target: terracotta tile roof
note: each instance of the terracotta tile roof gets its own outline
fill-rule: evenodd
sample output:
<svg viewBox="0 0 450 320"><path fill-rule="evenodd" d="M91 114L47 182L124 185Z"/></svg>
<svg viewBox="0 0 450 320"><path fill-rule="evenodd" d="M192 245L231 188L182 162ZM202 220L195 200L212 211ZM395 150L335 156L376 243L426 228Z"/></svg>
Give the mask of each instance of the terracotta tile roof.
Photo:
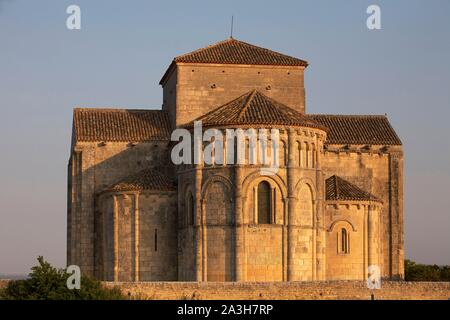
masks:
<svg viewBox="0 0 450 320"><path fill-rule="evenodd" d="M302 114L291 108L266 96L257 90L252 90L196 119L195 121L202 121L202 127L224 126L263 125L298 126L303 126L319 128L326 130L323 126L312 120L307 118ZM186 127L192 127L194 122L190 122Z"/></svg>
<svg viewBox="0 0 450 320"><path fill-rule="evenodd" d="M369 144L392 145L401 145L403 144L390 124L386 116L374 115L326 115L315 114L311 115L307 115L308 118L329 128L327 139L327 144Z"/></svg>
<svg viewBox="0 0 450 320"><path fill-rule="evenodd" d="M363 190L351 183L347 181L340 177L334 175L326 180L326 200L339 200L362 201L377 201L382 202L377 197Z"/></svg>
<svg viewBox="0 0 450 320"><path fill-rule="evenodd" d="M233 38L230 38L214 44L174 58L175 62L200 63L236 64L259 65L272 65L295 66L307 66L307 62L303 60L276 52L271 50L253 45Z"/></svg>
<svg viewBox="0 0 450 320"><path fill-rule="evenodd" d="M170 123L168 114L160 110L137 110L115 109L84 109L78 108L74 110L74 119L73 124L74 128L74 141L95 141L134 142L140 142L156 140L168 140L170 137Z"/></svg>
<svg viewBox="0 0 450 320"><path fill-rule="evenodd" d="M131 175L121 180L115 184L105 190L108 191L134 191L151 190L155 190L168 191L175 190L176 188L172 181L165 175L158 171L154 169L145 169L135 174Z"/></svg>
<svg viewBox="0 0 450 320"><path fill-rule="evenodd" d="M233 38L230 38L223 41L218 42L212 45L196 50L192 52L175 57L172 63L162 78L159 84L162 84L170 71L176 63L198 63L221 64L265 65L292 66L300 66L307 67L309 62L264 48L253 45Z"/></svg>

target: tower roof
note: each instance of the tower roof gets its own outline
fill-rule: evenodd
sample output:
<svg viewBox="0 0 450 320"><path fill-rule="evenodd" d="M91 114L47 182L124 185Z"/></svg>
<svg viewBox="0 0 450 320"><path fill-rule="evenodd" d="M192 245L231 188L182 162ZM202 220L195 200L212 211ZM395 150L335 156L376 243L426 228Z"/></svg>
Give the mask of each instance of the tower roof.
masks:
<svg viewBox="0 0 450 320"><path fill-rule="evenodd" d="M338 176L334 175L326 180L326 200L339 200L362 201L377 201L381 202L381 200L375 196L368 192L363 190L351 183Z"/></svg>
<svg viewBox="0 0 450 320"><path fill-rule="evenodd" d="M304 115L293 109L275 100L268 97L256 90L252 90L198 118L193 121L202 121L202 127L225 126L265 125L300 126L313 127L325 130L327 129L318 123L309 119ZM186 127L192 127L194 122L190 122Z"/></svg>
<svg viewBox="0 0 450 320"><path fill-rule="evenodd" d="M309 65L306 61L270 50L265 48L260 47L232 38L231 38L218 42L212 45L176 57L174 61L178 62L193 63L207 63L230 64L266 65L299 66L305 66Z"/></svg>
<svg viewBox="0 0 450 320"><path fill-rule="evenodd" d="M218 42L212 45L175 57L172 63L165 73L160 82L161 85L173 66L177 63L193 63L216 64L231 64L254 65L290 66L297 66L308 67L308 62L307 61L247 43L233 38L230 38L223 41Z"/></svg>

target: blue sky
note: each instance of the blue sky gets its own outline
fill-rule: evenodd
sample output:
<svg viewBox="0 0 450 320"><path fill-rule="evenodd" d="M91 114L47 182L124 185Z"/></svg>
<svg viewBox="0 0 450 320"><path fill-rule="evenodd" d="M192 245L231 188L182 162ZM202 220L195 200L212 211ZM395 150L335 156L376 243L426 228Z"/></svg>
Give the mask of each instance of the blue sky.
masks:
<svg viewBox="0 0 450 320"><path fill-rule="evenodd" d="M66 202L66 169L70 144L72 108L76 106L93 107L160 108L163 94L157 83L173 57L229 37L231 14L235 17L234 37L245 41L308 60L310 64L306 72L307 113L367 114L387 114L405 146L405 244L407 257L423 263L450 264L450 142L449 135L450 75L450 2L445 0L417 1L367 1L361 0L327 1L125 1L0 0L0 145L1 149L0 184L0 273L26 273L40 254L61 267L65 262ZM67 7L72 4L80 5L82 13L82 30L70 32L65 25ZM381 6L382 30L371 31L366 28L366 9L371 3Z"/></svg>

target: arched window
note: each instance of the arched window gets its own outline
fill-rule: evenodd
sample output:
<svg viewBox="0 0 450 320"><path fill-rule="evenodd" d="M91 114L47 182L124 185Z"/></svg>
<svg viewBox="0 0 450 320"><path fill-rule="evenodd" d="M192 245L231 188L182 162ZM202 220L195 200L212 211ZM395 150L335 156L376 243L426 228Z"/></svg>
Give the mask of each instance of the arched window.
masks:
<svg viewBox="0 0 450 320"><path fill-rule="evenodd" d="M349 235L346 229L342 227L341 231L341 235L340 240L341 240L340 247L340 253L347 254L349 253Z"/></svg>
<svg viewBox="0 0 450 320"><path fill-rule="evenodd" d="M272 205L271 200L271 188L269 183L265 181L262 181L258 186L258 223L261 224L269 224L271 221L271 209Z"/></svg>
<svg viewBox="0 0 450 320"><path fill-rule="evenodd" d="M191 192L189 192L187 197L186 204L186 217L187 225L194 225L194 200L193 196Z"/></svg>

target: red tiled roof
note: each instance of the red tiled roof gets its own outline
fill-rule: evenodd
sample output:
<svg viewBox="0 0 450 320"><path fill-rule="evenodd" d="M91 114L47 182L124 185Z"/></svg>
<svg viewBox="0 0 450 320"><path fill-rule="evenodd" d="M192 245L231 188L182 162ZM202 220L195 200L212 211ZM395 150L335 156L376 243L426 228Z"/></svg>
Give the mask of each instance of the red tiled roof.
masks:
<svg viewBox="0 0 450 320"><path fill-rule="evenodd" d="M110 187L105 190L110 191L134 191L151 190L155 190L168 191L175 190L175 186L171 180L167 176L158 171L154 169L145 169L135 174L131 175L121 180L117 183Z"/></svg>
<svg viewBox="0 0 450 320"><path fill-rule="evenodd" d="M340 177L334 175L326 180L326 200L335 200L366 201L380 201L377 197L363 190L351 183L347 181Z"/></svg>
<svg viewBox="0 0 450 320"><path fill-rule="evenodd" d="M115 109L84 109L78 108L74 110L74 141L93 141L140 142L156 140L168 140L170 137L170 123L168 114L160 110L137 110Z"/></svg>
<svg viewBox="0 0 450 320"><path fill-rule="evenodd" d="M175 63L196 63L219 64L232 64L255 65L267 65L290 66L300 66L307 67L308 63L307 61L283 54L264 48L253 45L233 38L231 38L218 42L212 45L196 50L192 52L175 57L172 63L162 78L159 84L162 84L167 75Z"/></svg>
<svg viewBox="0 0 450 320"><path fill-rule="evenodd" d="M307 126L328 129L327 138L327 144L359 144L398 145L402 144L389 122L386 116L356 115L304 115L258 92L253 90L222 106L204 115L196 120L202 120L204 126L253 125L264 125ZM82 109L76 108L74 112L74 141L139 142L158 140L169 140L171 131L169 116L166 112L159 110L94 109Z"/></svg>
<svg viewBox="0 0 450 320"><path fill-rule="evenodd" d="M299 126L314 127L324 129L324 127L295 110L275 100L268 97L256 90L252 90L196 119L195 121L202 121L202 127L224 126L261 125ZM193 121L186 126L193 127Z"/></svg>
<svg viewBox="0 0 450 320"><path fill-rule="evenodd" d="M328 115L312 114L307 116L308 118L328 128L327 141L328 144L368 144L391 145L402 145L401 141L390 124L386 116L374 115Z"/></svg>
<svg viewBox="0 0 450 320"><path fill-rule="evenodd" d="M198 63L240 64L257 65L272 65L295 66L307 66L307 62L303 60L276 52L271 50L253 45L233 38L228 39L177 57L173 60L177 62Z"/></svg>

